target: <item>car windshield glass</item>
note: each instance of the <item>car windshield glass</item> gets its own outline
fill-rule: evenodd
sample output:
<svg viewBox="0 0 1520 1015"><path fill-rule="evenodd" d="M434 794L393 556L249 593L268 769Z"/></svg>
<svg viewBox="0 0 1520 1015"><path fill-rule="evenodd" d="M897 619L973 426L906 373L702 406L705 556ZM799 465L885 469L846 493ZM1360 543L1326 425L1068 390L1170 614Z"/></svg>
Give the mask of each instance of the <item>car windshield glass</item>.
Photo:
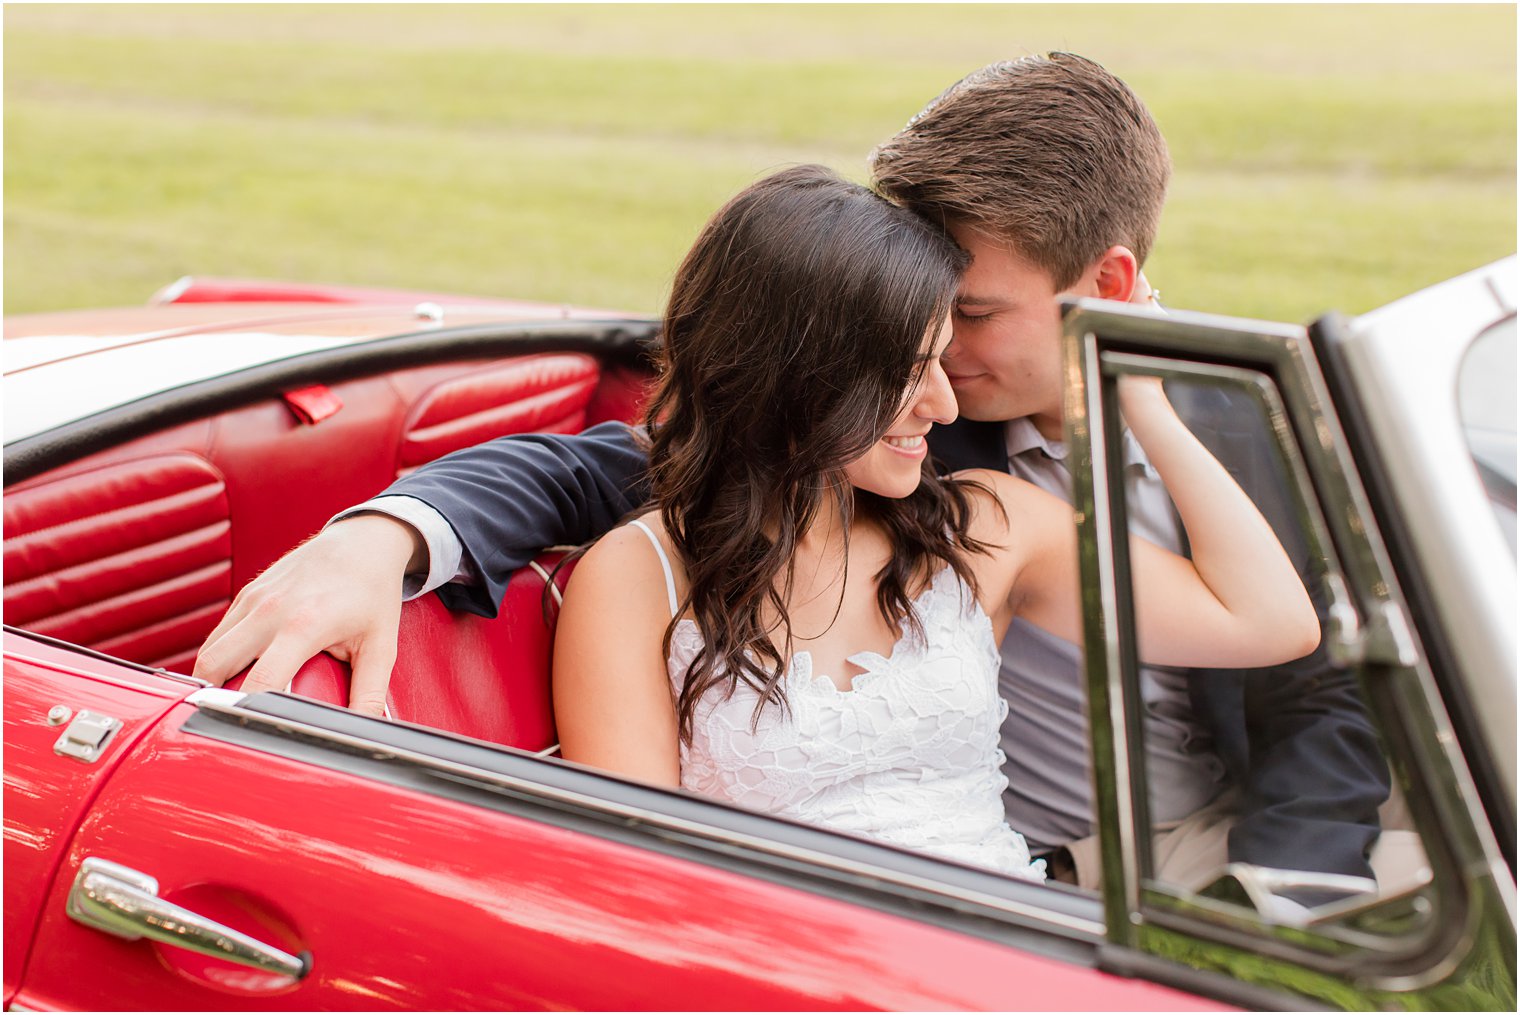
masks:
<svg viewBox="0 0 1520 1015"><path fill-rule="evenodd" d="M1458 409L1470 452L1484 484L1496 517L1513 553L1516 546L1516 400L1516 318L1512 316L1487 329L1474 340L1465 353L1458 379Z"/></svg>

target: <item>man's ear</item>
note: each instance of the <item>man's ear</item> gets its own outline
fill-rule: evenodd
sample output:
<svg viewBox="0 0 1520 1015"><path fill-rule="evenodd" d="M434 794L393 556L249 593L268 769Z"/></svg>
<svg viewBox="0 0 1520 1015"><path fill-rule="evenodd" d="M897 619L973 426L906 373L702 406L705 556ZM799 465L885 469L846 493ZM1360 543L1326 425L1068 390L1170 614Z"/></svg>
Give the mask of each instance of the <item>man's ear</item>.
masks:
<svg viewBox="0 0 1520 1015"><path fill-rule="evenodd" d="M1132 298L1140 271L1137 258L1130 249L1122 245L1114 245L1107 249L1097 263L1094 278L1098 297L1127 302Z"/></svg>

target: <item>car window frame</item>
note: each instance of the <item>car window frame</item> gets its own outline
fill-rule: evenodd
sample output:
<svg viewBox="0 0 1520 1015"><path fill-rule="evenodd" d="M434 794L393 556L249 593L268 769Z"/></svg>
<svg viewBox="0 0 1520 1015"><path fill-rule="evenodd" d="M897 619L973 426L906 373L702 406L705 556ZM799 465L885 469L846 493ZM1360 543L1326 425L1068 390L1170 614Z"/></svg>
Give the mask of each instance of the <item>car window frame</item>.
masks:
<svg viewBox="0 0 1520 1015"><path fill-rule="evenodd" d="M1166 314L1105 301L1083 300L1065 303L1066 418L1079 524L1088 687L1108 922L1116 942L1160 954L1188 953L1198 963L1240 969L1242 958L1256 976L1311 974L1360 984L1354 1003L1375 1004L1378 997L1426 989L1449 977L1476 934L1513 933L1513 906L1505 903L1504 881L1493 873L1494 850L1469 815L1482 809L1460 754L1450 748L1450 725L1327 394L1305 330L1185 312ZM1140 876L1149 866L1148 806L1141 735L1139 695L1123 516L1124 485L1119 470L1117 376L1158 367L1177 376L1262 377L1279 396L1267 413L1286 449L1290 476L1311 499L1300 505L1301 522L1327 558L1333 656L1360 666L1364 693L1384 735L1398 739L1387 752L1401 783L1416 774L1399 766L1420 768L1410 809L1428 850L1442 907L1422 936L1391 942L1282 927L1193 904L1183 893L1168 893ZM1469 876L1474 863L1489 868L1489 876Z"/></svg>

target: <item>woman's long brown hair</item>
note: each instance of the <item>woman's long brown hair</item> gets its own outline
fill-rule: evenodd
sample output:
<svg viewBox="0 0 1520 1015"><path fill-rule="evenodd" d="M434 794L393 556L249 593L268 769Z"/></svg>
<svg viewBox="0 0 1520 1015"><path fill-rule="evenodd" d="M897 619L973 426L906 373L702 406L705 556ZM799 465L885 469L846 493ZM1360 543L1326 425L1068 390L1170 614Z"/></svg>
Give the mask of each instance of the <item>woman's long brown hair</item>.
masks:
<svg viewBox="0 0 1520 1015"><path fill-rule="evenodd" d="M746 682L761 695L755 721L768 703L787 707L782 682L790 660L791 631L786 605L793 586L792 560L797 545L828 496L836 502L847 531L855 512L868 513L887 532L893 555L876 576L881 613L893 627L905 622L921 632L910 592L946 563L975 587L966 559L969 501L961 485L939 479L926 458L920 486L909 498L891 499L853 490L842 476L844 467L868 451L891 426L922 366L920 345L951 307L966 255L947 236L906 211L817 165L779 171L744 190L712 218L677 271L664 324L662 379L647 409L653 490L666 529L684 564L690 585L682 607L699 626L705 644L687 671L677 703L681 738L690 743L695 706L710 688ZM668 655L673 619L663 642Z"/></svg>

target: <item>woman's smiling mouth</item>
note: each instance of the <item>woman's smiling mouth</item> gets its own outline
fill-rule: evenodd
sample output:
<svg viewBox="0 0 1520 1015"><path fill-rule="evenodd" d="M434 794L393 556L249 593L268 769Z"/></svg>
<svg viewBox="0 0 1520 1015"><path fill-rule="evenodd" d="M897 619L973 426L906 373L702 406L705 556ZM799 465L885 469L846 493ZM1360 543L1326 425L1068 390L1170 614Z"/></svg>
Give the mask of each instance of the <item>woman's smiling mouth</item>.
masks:
<svg viewBox="0 0 1520 1015"><path fill-rule="evenodd" d="M922 434L910 436L888 436L883 438L881 442L898 453L916 458L921 457L925 454L927 447L925 436Z"/></svg>

